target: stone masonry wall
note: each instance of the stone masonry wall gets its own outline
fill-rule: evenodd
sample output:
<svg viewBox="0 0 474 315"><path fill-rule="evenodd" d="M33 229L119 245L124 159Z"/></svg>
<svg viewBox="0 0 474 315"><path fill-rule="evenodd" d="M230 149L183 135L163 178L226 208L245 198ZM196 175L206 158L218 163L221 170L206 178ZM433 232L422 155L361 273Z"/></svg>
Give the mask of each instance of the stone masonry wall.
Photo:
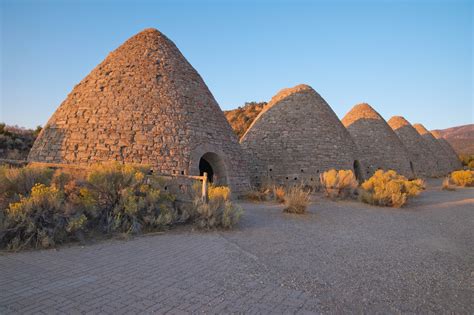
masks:
<svg viewBox="0 0 474 315"><path fill-rule="evenodd" d="M280 91L263 110L255 120L241 139L241 144L248 157L250 166L249 171L251 182L255 185L266 183L274 183L282 185L302 182L318 182L320 173L331 168L342 169L353 169L355 146L347 132L333 111L320 95L307 85L300 85L293 88Z"/></svg>
<svg viewBox="0 0 474 315"><path fill-rule="evenodd" d="M449 160L451 168L452 171L461 169L462 168L462 164L459 158L459 157L455 151L446 139L443 138L440 133L436 131L432 131L431 133L440 144L442 146L446 153L446 155Z"/></svg>
<svg viewBox="0 0 474 315"><path fill-rule="evenodd" d="M403 117L399 116L393 116L388 122L389 125L399 138L404 145L408 152L410 159L413 163L415 175L425 177L432 177L441 175L437 166L437 164L433 154L422 138L412 125Z"/></svg>
<svg viewBox="0 0 474 315"><path fill-rule="evenodd" d="M354 140L359 152L361 161L364 167L364 175L369 178L377 169L390 170L394 170L398 173L410 178L414 176L410 163L408 152L398 137L387 123L370 105L365 103L354 106L341 121L347 129Z"/></svg>
<svg viewBox="0 0 474 315"><path fill-rule="evenodd" d="M437 163L437 167L439 171L439 176L443 176L447 174L452 171L451 165L446 153L439 142L435 138L422 124L414 124L413 126L416 130L422 137L426 144L430 149Z"/></svg>
<svg viewBox="0 0 474 315"><path fill-rule="evenodd" d="M35 143L29 156L29 161L80 164L88 164L113 160L128 163L139 163L152 165L157 172L165 174L182 174L199 175L198 162L203 149L218 153L225 163L228 183L234 191L241 191L248 188L249 184L246 172L246 165L238 142L217 103L202 79L177 48L166 36L154 29L147 29L132 37L112 53L75 87L50 119Z"/></svg>

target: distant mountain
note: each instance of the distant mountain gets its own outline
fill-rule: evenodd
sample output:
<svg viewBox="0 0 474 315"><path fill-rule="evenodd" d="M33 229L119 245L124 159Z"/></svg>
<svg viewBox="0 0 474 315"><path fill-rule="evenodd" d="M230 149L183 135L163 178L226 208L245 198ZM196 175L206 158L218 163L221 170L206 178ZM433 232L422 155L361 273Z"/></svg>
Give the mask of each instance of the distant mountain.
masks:
<svg viewBox="0 0 474 315"><path fill-rule="evenodd" d="M442 137L446 139L453 147L458 154L469 155L474 155L474 124L467 124L469 125L458 126L440 130L435 130L440 133Z"/></svg>

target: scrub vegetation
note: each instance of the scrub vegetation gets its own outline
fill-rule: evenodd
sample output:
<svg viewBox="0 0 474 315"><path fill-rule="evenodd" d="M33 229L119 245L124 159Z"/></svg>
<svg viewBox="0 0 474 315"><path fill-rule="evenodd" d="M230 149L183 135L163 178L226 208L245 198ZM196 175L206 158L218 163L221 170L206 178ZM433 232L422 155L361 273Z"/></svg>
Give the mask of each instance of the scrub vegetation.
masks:
<svg viewBox="0 0 474 315"><path fill-rule="evenodd" d="M358 182L352 170L338 170L332 169L325 172L320 175L321 186L326 196L332 199L343 199L353 197L356 195L357 190L358 186Z"/></svg>
<svg viewBox="0 0 474 315"><path fill-rule="evenodd" d="M379 206L385 206L399 208L406 204L409 198L419 195L424 190L425 186L424 181L420 179L410 180L392 170L388 171L379 170L374 173L374 175L363 183L360 188L360 200L366 203Z"/></svg>
<svg viewBox="0 0 474 315"><path fill-rule="evenodd" d="M191 223L200 228L210 229L219 228L231 229L238 221L242 211L230 201L230 189L226 187L209 187L209 202L195 201L186 207L178 207L176 203L176 195L169 193L166 188L170 180L152 174L147 166L124 165L117 163L108 163L95 165L81 174L71 171L28 166L20 168L0 167L0 248L11 250L19 250L27 248L46 248L72 241L83 241L97 235L106 236L120 234L133 235L162 230L181 223Z"/></svg>

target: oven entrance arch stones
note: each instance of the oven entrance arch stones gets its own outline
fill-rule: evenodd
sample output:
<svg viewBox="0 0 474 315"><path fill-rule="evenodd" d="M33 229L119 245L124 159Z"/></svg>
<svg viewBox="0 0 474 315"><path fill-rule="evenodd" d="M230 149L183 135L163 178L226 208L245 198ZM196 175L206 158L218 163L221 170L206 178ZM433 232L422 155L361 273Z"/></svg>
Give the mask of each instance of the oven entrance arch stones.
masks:
<svg viewBox="0 0 474 315"><path fill-rule="evenodd" d="M202 176L205 171L208 175L209 182L219 186L227 185L227 174L225 164L222 158L218 154L211 152L207 152L200 158L199 163L199 175Z"/></svg>

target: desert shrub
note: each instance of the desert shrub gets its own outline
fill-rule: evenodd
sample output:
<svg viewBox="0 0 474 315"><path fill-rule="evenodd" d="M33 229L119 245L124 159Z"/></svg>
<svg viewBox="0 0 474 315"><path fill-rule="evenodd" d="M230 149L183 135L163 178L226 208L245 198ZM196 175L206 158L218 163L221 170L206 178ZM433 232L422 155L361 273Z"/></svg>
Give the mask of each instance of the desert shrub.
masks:
<svg viewBox="0 0 474 315"><path fill-rule="evenodd" d="M246 193L244 196L245 199L258 202L265 201L275 201L279 203L284 203L285 188L281 186L272 185L268 184L269 185L263 185L258 188L254 188Z"/></svg>
<svg viewBox="0 0 474 315"><path fill-rule="evenodd" d="M245 199L252 201L263 201L267 200L267 194L266 194L259 189L255 189L255 188L250 190L245 193L244 198Z"/></svg>
<svg viewBox="0 0 474 315"><path fill-rule="evenodd" d="M50 247L67 240L69 234L82 227L85 221L85 217L75 218L68 218L64 212L63 204L64 200L62 193L56 188L52 187L48 187L42 184L36 184L31 190L31 194L27 197L22 197L19 202L11 203L6 211L3 234L0 235L0 240L2 247L6 247L11 250L18 250L24 248L45 248Z"/></svg>
<svg viewBox="0 0 474 315"><path fill-rule="evenodd" d="M286 192L284 188L280 186L274 186L273 189L273 195L275 200L280 203L284 203L285 202L285 198Z"/></svg>
<svg viewBox="0 0 474 315"><path fill-rule="evenodd" d="M50 169L41 167L28 166L17 168L15 168L3 165L4 166L0 166L0 211L4 210L10 203L19 201L22 196L28 196L35 184L43 184L48 186L50 184L54 171Z"/></svg>
<svg viewBox="0 0 474 315"><path fill-rule="evenodd" d="M473 170L474 170L474 160L471 160L467 165L468 169Z"/></svg>
<svg viewBox="0 0 474 315"><path fill-rule="evenodd" d="M310 191L302 186L293 186L288 189L285 193L285 207L283 211L289 213L295 213L300 214L305 213L306 209L309 204L310 198Z"/></svg>
<svg viewBox="0 0 474 315"><path fill-rule="evenodd" d="M231 193L229 188L224 186L217 186L209 185L208 190L208 202L206 202L201 198L200 194L196 194L193 203L192 212L190 216L196 227L207 230L219 228L225 229L229 229L239 222L242 213L242 209L230 201L230 195Z"/></svg>
<svg viewBox="0 0 474 315"><path fill-rule="evenodd" d="M216 199L220 198L224 200L229 200L230 198L230 191L229 187L225 186L215 186L211 184L208 188L208 193L209 199Z"/></svg>
<svg viewBox="0 0 474 315"><path fill-rule="evenodd" d="M462 170L458 171L455 171L451 173L450 178L453 184L457 186L465 187L474 186L474 171L468 170Z"/></svg>
<svg viewBox="0 0 474 315"><path fill-rule="evenodd" d="M382 206L401 207L406 203L409 197L417 196L424 188L424 183L421 179L410 180L392 170L385 172L382 170L377 170L375 174L361 185L360 197L362 201L370 204Z"/></svg>
<svg viewBox="0 0 474 315"><path fill-rule="evenodd" d="M358 186L358 182L352 170L338 170L332 169L325 172L320 175L320 179L321 185L324 191L326 196L332 199L345 198L354 196Z"/></svg>
<svg viewBox="0 0 474 315"><path fill-rule="evenodd" d="M459 158L463 166L465 166L471 169L473 169L474 165L474 155L471 155L463 154L459 156ZM471 165L472 167L469 166Z"/></svg>
<svg viewBox="0 0 474 315"><path fill-rule="evenodd" d="M102 232L111 233L115 232L136 234L173 224L178 217L173 205L175 197L169 193L163 192L160 179L152 176L146 177L144 173L148 173L148 169L142 166L124 165L117 163L111 163L94 166L88 175L84 185L75 190L70 198L75 207L85 209L88 216L93 224Z"/></svg>
<svg viewBox="0 0 474 315"><path fill-rule="evenodd" d="M245 193L244 197L245 199L258 202L261 201L268 201L273 199L273 187L270 186L265 184L259 187L254 187L250 190Z"/></svg>

